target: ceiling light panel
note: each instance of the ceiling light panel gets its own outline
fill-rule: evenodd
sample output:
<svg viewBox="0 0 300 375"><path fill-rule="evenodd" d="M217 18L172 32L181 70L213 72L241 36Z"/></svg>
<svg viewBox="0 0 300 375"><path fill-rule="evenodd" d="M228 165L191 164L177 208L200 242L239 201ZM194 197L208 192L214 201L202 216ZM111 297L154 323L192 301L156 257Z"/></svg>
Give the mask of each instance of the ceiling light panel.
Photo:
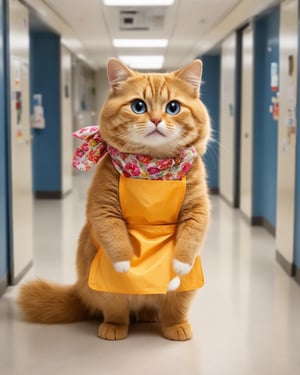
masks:
<svg viewBox="0 0 300 375"><path fill-rule="evenodd" d="M118 48L162 48L167 47L168 43L168 39L113 39L113 45Z"/></svg>
<svg viewBox="0 0 300 375"><path fill-rule="evenodd" d="M131 55L123 55L119 56L119 58L122 62L132 68L137 69L149 69L154 70L161 69L163 65L164 61L164 56L158 55L148 55L140 56L142 55L137 56Z"/></svg>
<svg viewBox="0 0 300 375"><path fill-rule="evenodd" d="M105 6L123 6L125 7L128 6L171 6L174 2L174 0L103 0Z"/></svg>

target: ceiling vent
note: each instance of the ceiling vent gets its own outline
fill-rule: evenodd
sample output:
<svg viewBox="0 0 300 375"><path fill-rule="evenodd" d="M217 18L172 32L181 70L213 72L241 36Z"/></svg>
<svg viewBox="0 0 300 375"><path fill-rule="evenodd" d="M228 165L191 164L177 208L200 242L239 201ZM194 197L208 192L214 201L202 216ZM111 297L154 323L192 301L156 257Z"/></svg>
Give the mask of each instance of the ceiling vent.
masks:
<svg viewBox="0 0 300 375"><path fill-rule="evenodd" d="M165 10L157 8L150 8L146 9L142 9L136 10L138 9L124 10L124 9L119 11L120 17L120 23L119 27L120 31L158 31L163 29L165 17Z"/></svg>

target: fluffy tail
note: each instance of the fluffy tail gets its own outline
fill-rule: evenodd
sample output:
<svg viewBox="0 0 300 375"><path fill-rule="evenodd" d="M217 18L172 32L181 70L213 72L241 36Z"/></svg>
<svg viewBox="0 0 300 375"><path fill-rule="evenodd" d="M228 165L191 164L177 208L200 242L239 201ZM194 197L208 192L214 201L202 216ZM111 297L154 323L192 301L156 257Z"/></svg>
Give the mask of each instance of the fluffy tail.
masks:
<svg viewBox="0 0 300 375"><path fill-rule="evenodd" d="M26 320L33 322L53 324L56 323L67 323L77 321L86 320L91 317L88 310L84 305L80 298L76 289L75 285L68 286L64 286L40 280L36 280L26 284L21 287L19 296L17 302L21 309L25 315Z"/></svg>

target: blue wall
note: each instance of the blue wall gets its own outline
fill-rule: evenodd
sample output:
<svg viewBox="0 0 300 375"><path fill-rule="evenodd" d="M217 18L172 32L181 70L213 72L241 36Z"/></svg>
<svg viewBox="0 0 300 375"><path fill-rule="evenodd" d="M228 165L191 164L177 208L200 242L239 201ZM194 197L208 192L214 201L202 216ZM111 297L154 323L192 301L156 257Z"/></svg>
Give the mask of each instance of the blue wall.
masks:
<svg viewBox="0 0 300 375"><path fill-rule="evenodd" d="M255 100L254 104L255 108L254 115L254 160L253 170L254 174L253 195L253 217L261 217L268 221L274 227L276 227L276 205L277 183L277 136L278 121L274 120L269 108L272 103L272 98L276 93L272 92L270 81L271 74L270 73L272 62L279 63L279 8L277 7L268 14L261 18L257 19L254 26L255 36Z"/></svg>
<svg viewBox="0 0 300 375"><path fill-rule="evenodd" d="M46 128L42 130L34 130L33 147L33 189L36 194L43 193L51 193L59 195L61 191L61 122L60 115L61 111L60 96L60 38L56 34L48 32L30 32L30 63L31 85L31 98L34 93L43 95L44 114L46 121Z"/></svg>
<svg viewBox="0 0 300 375"><path fill-rule="evenodd" d="M212 132L212 140L208 146L204 159L208 175L208 184L210 189L218 190L219 186L219 182L218 178L219 172L218 166L219 162L219 113L220 73L220 55L205 55L200 57L203 63L203 71L201 91L201 99L207 107L211 118Z"/></svg>
<svg viewBox="0 0 300 375"><path fill-rule="evenodd" d="M5 5L5 1L0 0L0 27L1 31L0 42L0 282L6 278L8 273L8 247L7 222L8 224L7 216L7 202L8 198L7 191L7 150L6 146L7 132L7 122L5 116L6 111L5 94L5 73L4 69L5 63L5 45L4 41L5 33L4 29Z"/></svg>

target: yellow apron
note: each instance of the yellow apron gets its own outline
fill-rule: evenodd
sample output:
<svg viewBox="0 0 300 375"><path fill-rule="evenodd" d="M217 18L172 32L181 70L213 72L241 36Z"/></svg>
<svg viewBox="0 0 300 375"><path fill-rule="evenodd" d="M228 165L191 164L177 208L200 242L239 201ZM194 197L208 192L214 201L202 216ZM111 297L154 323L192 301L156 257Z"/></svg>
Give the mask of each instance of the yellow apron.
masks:
<svg viewBox="0 0 300 375"><path fill-rule="evenodd" d="M129 294L166 294L169 283L176 275L172 267L173 254L176 238L176 225L186 189L186 178L179 180L148 180L129 178L120 175L119 186L119 197L122 212L134 250L134 254L129 272L120 273L115 270L105 251L100 247L91 265L89 277L89 287L94 290L114 293ZM192 269L188 275L180 276L181 281L180 285L176 291L186 291L200 288L204 283L204 279L200 259L198 255Z"/></svg>

